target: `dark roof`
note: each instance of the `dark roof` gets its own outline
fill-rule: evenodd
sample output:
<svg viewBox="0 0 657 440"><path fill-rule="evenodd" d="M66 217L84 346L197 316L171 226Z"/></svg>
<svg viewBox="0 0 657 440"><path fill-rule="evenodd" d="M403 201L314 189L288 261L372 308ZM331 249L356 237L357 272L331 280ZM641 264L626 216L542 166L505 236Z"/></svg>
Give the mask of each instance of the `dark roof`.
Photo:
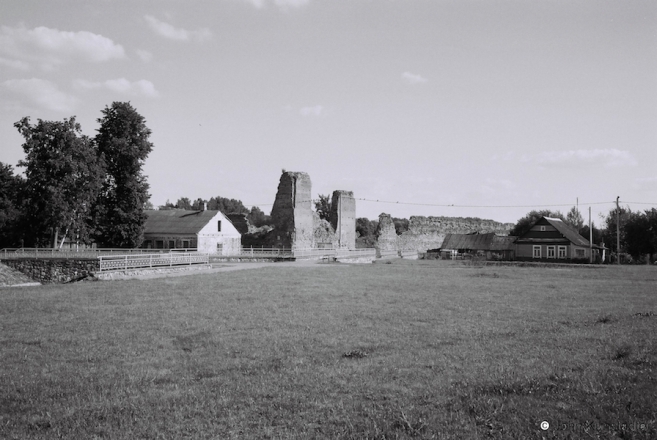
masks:
<svg viewBox="0 0 657 440"><path fill-rule="evenodd" d="M574 227L558 218L542 217L566 238L574 244L581 246L589 246L589 241L579 234L579 233Z"/></svg>
<svg viewBox="0 0 657 440"><path fill-rule="evenodd" d="M175 210L148 210L144 211L147 216L144 232L146 234L196 234L214 218L220 211L215 210L195 211L173 209Z"/></svg>
<svg viewBox="0 0 657 440"><path fill-rule="evenodd" d="M495 235L494 233L481 234L475 233L477 234L448 234L446 235L441 247L443 249L449 249L478 250L486 250L490 249L490 245Z"/></svg>
<svg viewBox="0 0 657 440"><path fill-rule="evenodd" d="M490 246L490 250L498 251L507 250L514 250L515 239L516 241L517 237L513 236L501 236L495 235L492 240Z"/></svg>

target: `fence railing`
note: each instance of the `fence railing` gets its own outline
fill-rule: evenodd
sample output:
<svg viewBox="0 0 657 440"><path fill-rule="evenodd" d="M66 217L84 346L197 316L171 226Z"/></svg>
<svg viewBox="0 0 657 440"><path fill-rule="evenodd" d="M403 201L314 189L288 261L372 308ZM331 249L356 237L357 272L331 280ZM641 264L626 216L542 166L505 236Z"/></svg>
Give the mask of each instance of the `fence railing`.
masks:
<svg viewBox="0 0 657 440"><path fill-rule="evenodd" d="M155 253L139 255L134 254L118 255L98 255L100 272L115 270L124 270L144 268L172 267L174 266L200 264L209 264L209 255L204 253L186 252L176 252L172 253Z"/></svg>
<svg viewBox="0 0 657 440"><path fill-rule="evenodd" d="M77 249L73 248L5 248L0 250L0 258L8 259L17 258L64 258L68 259L85 258L96 258L101 255L115 255L136 254L159 253L168 253L170 250L158 249L136 249L114 248L81 248Z"/></svg>

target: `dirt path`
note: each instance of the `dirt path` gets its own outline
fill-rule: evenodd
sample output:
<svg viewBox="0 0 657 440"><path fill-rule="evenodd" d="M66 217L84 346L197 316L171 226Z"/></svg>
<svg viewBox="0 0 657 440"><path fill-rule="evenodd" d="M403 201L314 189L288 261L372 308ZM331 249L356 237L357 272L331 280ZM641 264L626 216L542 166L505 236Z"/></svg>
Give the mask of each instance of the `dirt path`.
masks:
<svg viewBox="0 0 657 440"><path fill-rule="evenodd" d="M227 272L241 270L249 270L273 267L278 268L331 267L340 267L342 264L319 262L315 260L303 260L305 261L285 262L242 262L214 263L211 268L200 268L190 267L189 270L171 270L167 269L148 271L139 271L103 274L108 277L103 279L110 280L133 279L139 279L143 280L159 278L187 276L212 273Z"/></svg>

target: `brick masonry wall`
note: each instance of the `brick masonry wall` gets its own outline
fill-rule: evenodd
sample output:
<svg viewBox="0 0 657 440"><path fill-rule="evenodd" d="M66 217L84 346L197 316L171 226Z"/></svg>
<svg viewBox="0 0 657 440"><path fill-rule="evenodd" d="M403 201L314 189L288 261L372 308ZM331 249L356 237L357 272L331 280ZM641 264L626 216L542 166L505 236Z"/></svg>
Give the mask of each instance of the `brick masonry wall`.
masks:
<svg viewBox="0 0 657 440"><path fill-rule="evenodd" d="M26 275L35 280L44 283L64 283L91 275L99 271L99 261L96 259L54 259L56 258L40 259L27 258L23 259L8 259L2 260L2 263L21 272Z"/></svg>

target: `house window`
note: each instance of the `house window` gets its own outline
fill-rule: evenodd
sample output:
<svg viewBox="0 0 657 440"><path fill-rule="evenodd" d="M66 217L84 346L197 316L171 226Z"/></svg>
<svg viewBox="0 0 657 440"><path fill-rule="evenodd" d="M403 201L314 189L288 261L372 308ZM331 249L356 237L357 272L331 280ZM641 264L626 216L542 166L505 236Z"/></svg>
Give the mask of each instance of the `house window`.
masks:
<svg viewBox="0 0 657 440"><path fill-rule="evenodd" d="M219 254L223 253L223 243L217 243L216 248L218 254L219 252Z"/></svg>
<svg viewBox="0 0 657 440"><path fill-rule="evenodd" d="M220 232L221 232L221 221L218 221L217 227L217 231Z"/></svg>
<svg viewBox="0 0 657 440"><path fill-rule="evenodd" d="M585 250L583 249L576 249L575 251L577 259L578 258L584 258L585 256Z"/></svg>
<svg viewBox="0 0 657 440"><path fill-rule="evenodd" d="M556 257L555 250L555 246L547 246L547 258L549 258L553 259Z"/></svg>
<svg viewBox="0 0 657 440"><path fill-rule="evenodd" d="M164 247L164 241L162 240L157 240L156 239L155 244L156 249L163 249Z"/></svg>
<svg viewBox="0 0 657 440"><path fill-rule="evenodd" d="M182 240L182 247L185 249L189 248L190 243L189 240Z"/></svg>
<svg viewBox="0 0 657 440"><path fill-rule="evenodd" d="M546 231L546 227L544 226L540 226L540 231Z"/></svg>
<svg viewBox="0 0 657 440"><path fill-rule="evenodd" d="M558 246L558 258L561 259L565 259L567 254L567 247L565 246Z"/></svg>
<svg viewBox="0 0 657 440"><path fill-rule="evenodd" d="M533 246L533 258L541 258L541 246Z"/></svg>
<svg viewBox="0 0 657 440"><path fill-rule="evenodd" d="M175 241L171 240L169 240L169 249L174 249L175 247Z"/></svg>

